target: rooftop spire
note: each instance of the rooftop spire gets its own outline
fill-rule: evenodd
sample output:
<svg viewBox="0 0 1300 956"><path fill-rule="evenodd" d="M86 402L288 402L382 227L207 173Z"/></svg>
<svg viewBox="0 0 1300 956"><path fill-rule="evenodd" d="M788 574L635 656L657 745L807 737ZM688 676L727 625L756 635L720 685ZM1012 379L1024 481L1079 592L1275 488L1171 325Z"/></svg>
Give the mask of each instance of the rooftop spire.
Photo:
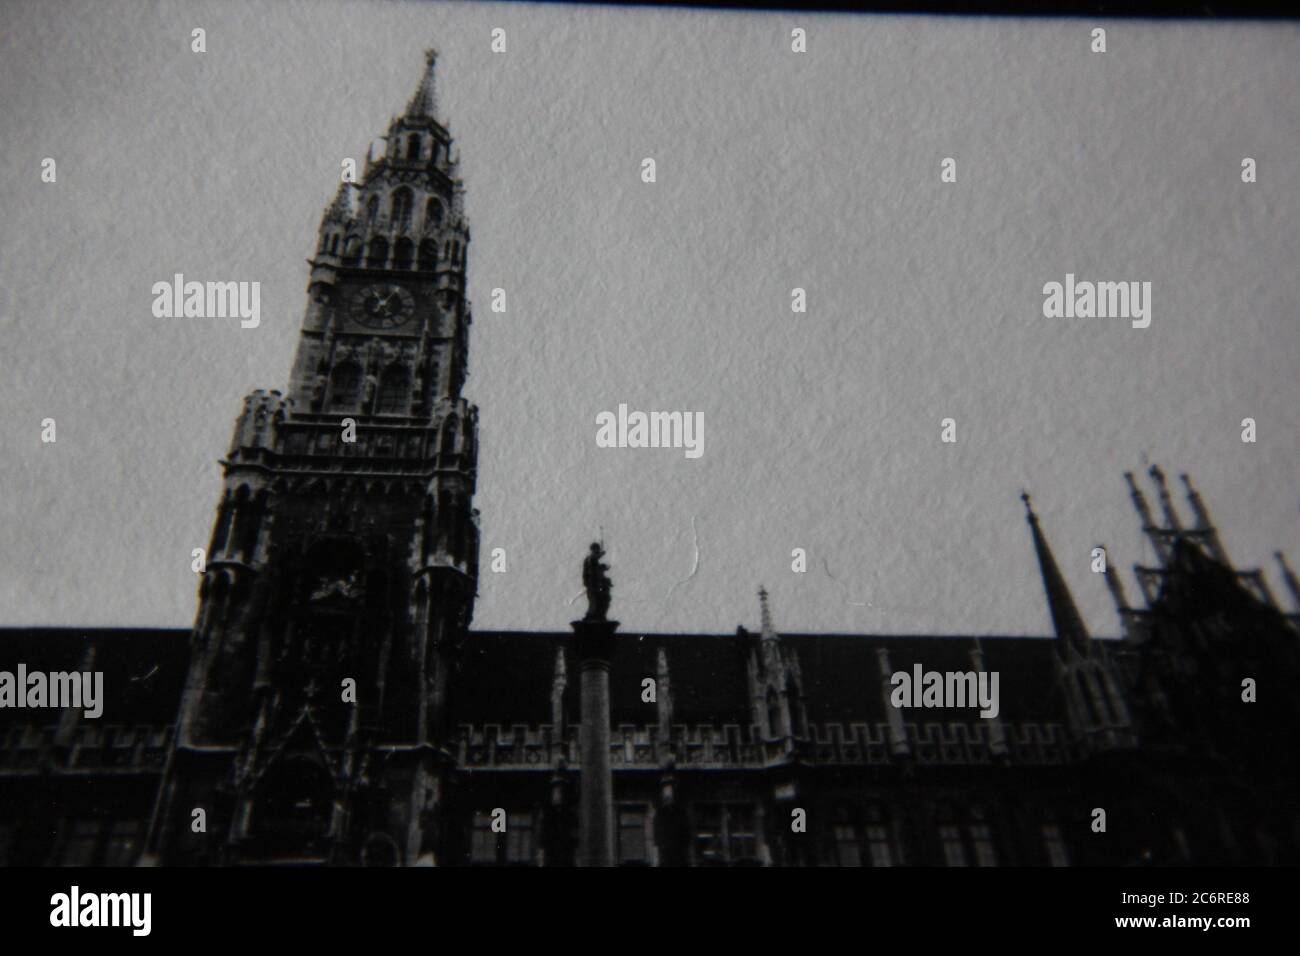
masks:
<svg viewBox="0 0 1300 956"><path fill-rule="evenodd" d="M776 634L774 628L768 603L768 592L761 585L758 594L760 599L761 617L761 637L764 639L776 639Z"/></svg>
<svg viewBox="0 0 1300 956"><path fill-rule="evenodd" d="M426 67L420 84L416 92L408 104L405 115L409 117L427 118L436 119L437 108L435 82L435 66L438 53L434 48L425 49Z"/></svg>
<svg viewBox="0 0 1300 956"><path fill-rule="evenodd" d="M1030 526L1060 653L1063 657L1072 650L1082 655L1087 655L1089 647L1089 636L1081 616L1041 529L1027 492L1022 492L1022 499L1026 508L1026 519Z"/></svg>
<svg viewBox="0 0 1300 956"><path fill-rule="evenodd" d="M1097 545L1106 555L1106 563L1103 575L1107 586L1110 592L1117 611L1121 616L1130 609L1122 580L1120 579L1113 563L1110 559L1110 552L1102 545Z"/></svg>
<svg viewBox="0 0 1300 956"><path fill-rule="evenodd" d="M1231 566L1228 558L1202 499L1186 473L1181 473L1180 478L1185 488L1188 500L1196 517L1196 529L1204 533L1206 542L1213 557L1226 566Z"/></svg>
<svg viewBox="0 0 1300 956"><path fill-rule="evenodd" d="M352 184L344 180L340 185L335 197L327 211L326 216L327 220L347 221L352 215Z"/></svg>
<svg viewBox="0 0 1300 956"><path fill-rule="evenodd" d="M1125 481L1128 485L1134 505L1143 523L1144 531L1154 526L1154 521L1148 504L1144 495L1136 483L1133 472L1127 470L1124 474Z"/></svg>
<svg viewBox="0 0 1300 956"><path fill-rule="evenodd" d="M1182 524L1173 504L1168 488L1165 475L1158 465L1152 465L1149 470L1149 474L1156 483L1167 528L1176 531L1182 531Z"/></svg>

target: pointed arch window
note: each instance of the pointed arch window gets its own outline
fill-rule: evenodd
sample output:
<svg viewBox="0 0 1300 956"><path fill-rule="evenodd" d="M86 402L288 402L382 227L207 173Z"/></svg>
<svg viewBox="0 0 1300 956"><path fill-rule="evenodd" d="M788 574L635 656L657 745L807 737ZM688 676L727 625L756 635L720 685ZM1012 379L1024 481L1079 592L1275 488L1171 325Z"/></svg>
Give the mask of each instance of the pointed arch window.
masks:
<svg viewBox="0 0 1300 956"><path fill-rule="evenodd" d="M261 490L252 501L244 501L237 506L234 549L236 557L246 561L251 561L255 555L267 499L267 491Z"/></svg>
<svg viewBox="0 0 1300 956"><path fill-rule="evenodd" d="M368 268L382 268L386 263L388 256L388 242L382 237L376 237L371 240L368 250L367 263Z"/></svg>
<svg viewBox="0 0 1300 956"><path fill-rule="evenodd" d="M334 370L330 400L331 407L336 409L353 408L358 402L361 377L361 369L355 362L345 362Z"/></svg>
<svg viewBox="0 0 1300 956"><path fill-rule="evenodd" d="M1069 866L1069 856L1068 849L1059 825L1054 819L1049 818L1047 822L1042 823L1040 829L1049 865L1055 867L1062 867Z"/></svg>
<svg viewBox="0 0 1300 956"><path fill-rule="evenodd" d="M228 496L222 503L219 510L211 547L211 554L216 555L224 548L228 539L231 524L233 517L233 505L231 500Z"/></svg>
<svg viewBox="0 0 1300 956"><path fill-rule="evenodd" d="M444 215L444 209L442 203L436 198L430 198L426 204L426 211L425 220L426 226L430 225L434 228L438 228L442 226Z"/></svg>
<svg viewBox="0 0 1300 956"><path fill-rule="evenodd" d="M421 152L420 145L420 138L418 134L411 134L407 137L406 146L406 160L418 160Z"/></svg>
<svg viewBox="0 0 1300 956"><path fill-rule="evenodd" d="M992 829L982 808L977 806L971 808L970 813L969 834L977 866L988 867L997 866L997 856Z"/></svg>
<svg viewBox="0 0 1300 956"><path fill-rule="evenodd" d="M791 736L803 737L807 736L805 713L793 675L787 675L786 690L787 705L789 709L791 732Z"/></svg>
<svg viewBox="0 0 1300 956"><path fill-rule="evenodd" d="M371 195L367 201L366 208L366 216L368 222L372 222L378 217L379 201L377 196Z"/></svg>
<svg viewBox="0 0 1300 956"><path fill-rule="evenodd" d="M392 221L400 229L408 228L411 222L412 204L412 192L408 187L402 186L393 192L391 201Z"/></svg>
<svg viewBox="0 0 1300 956"><path fill-rule="evenodd" d="M377 409L377 413L390 415L405 414L409 406L410 375L408 369L403 365L392 365L384 372L380 384Z"/></svg>
<svg viewBox="0 0 1300 956"><path fill-rule="evenodd" d="M344 264L351 265L355 265L360 259L362 247L361 238L355 235L350 235L344 240L343 249L343 256Z"/></svg>
<svg viewBox="0 0 1300 956"><path fill-rule="evenodd" d="M458 423L457 417L453 415L447 419L441 439L441 450L442 454L451 454L455 453L456 434Z"/></svg>

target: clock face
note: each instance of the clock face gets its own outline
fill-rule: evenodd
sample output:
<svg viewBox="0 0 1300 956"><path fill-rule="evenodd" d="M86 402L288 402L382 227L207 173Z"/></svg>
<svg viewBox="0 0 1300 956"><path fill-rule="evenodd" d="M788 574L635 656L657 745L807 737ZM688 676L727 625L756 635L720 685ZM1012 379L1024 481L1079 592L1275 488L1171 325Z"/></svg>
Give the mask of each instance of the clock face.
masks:
<svg viewBox="0 0 1300 956"><path fill-rule="evenodd" d="M352 312L354 319L361 324L371 328L389 329L401 326L413 315L415 302L412 294L400 285L388 283L365 286L356 297Z"/></svg>

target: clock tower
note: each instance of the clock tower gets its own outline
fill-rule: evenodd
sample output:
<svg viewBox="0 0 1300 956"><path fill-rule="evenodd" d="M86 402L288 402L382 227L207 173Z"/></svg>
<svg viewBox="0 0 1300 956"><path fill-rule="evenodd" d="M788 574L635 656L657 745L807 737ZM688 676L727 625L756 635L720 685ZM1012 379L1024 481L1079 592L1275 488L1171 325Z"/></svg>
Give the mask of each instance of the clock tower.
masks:
<svg viewBox="0 0 1300 956"><path fill-rule="evenodd" d="M344 182L323 217L308 286L308 302L287 393L259 390L246 398L223 466L224 484L203 572L189 670L163 786L151 822L146 858L169 864L299 862L393 865L436 863L442 849L438 823L450 784L447 714L453 672L473 612L478 564L477 513L472 507L476 475L477 410L463 399L471 315L464 289L468 236L456 150L437 110L433 50L423 77L404 114L390 123L382 156L368 155L361 183Z"/></svg>

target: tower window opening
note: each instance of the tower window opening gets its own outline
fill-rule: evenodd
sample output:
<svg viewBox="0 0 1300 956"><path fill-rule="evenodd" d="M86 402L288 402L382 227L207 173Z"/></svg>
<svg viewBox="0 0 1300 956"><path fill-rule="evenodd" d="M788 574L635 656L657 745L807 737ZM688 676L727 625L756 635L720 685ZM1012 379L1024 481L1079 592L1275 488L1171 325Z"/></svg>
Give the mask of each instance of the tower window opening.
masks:
<svg viewBox="0 0 1300 956"><path fill-rule="evenodd" d="M361 369L354 363L349 362L338 367L334 372L330 403L332 408L350 408L356 405L358 400L361 375Z"/></svg>
<svg viewBox="0 0 1300 956"><path fill-rule="evenodd" d="M426 225L431 225L435 228L441 227L444 216L444 212L442 204L437 198L430 198L426 204Z"/></svg>
<svg viewBox="0 0 1300 956"><path fill-rule="evenodd" d="M408 228L411 224L412 204L412 194L410 189L406 187L399 187L392 195L392 221L400 229Z"/></svg>
<svg viewBox="0 0 1300 956"><path fill-rule="evenodd" d="M392 415L406 413L409 403L410 374L404 365L394 365L385 371L381 381L378 398L377 413Z"/></svg>
<svg viewBox="0 0 1300 956"><path fill-rule="evenodd" d="M351 235L346 238L343 247L343 259L345 264L354 265L360 260L362 244L359 236Z"/></svg>

